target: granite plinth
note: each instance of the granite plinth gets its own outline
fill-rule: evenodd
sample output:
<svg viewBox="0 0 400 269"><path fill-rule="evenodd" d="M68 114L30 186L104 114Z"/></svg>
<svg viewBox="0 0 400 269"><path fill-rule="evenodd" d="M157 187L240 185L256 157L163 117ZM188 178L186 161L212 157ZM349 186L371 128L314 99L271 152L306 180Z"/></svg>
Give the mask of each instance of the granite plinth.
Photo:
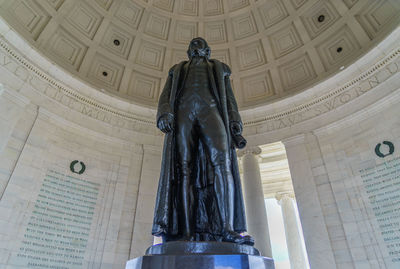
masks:
<svg viewBox="0 0 400 269"><path fill-rule="evenodd" d="M274 269L274 263L272 259L260 256L248 255L211 255L197 254L195 255L147 255L128 261L125 269L183 269L181 268L200 269L226 268L235 269Z"/></svg>
<svg viewBox="0 0 400 269"><path fill-rule="evenodd" d="M240 244L225 242L218 242L210 241L206 242L190 241L173 241L165 243L154 245L150 247L146 250L146 255L177 255L200 254L222 255L225 254L237 254L252 255L259 256L260 254L258 250L252 246Z"/></svg>
<svg viewBox="0 0 400 269"><path fill-rule="evenodd" d="M273 259L260 256L259 251L252 246L223 242L200 242L174 241L161 244L155 245L148 248L145 256L139 257L135 259L128 261L126 265L126 269L179 269L183 268L200 269L225 268L236 269L275 269Z"/></svg>

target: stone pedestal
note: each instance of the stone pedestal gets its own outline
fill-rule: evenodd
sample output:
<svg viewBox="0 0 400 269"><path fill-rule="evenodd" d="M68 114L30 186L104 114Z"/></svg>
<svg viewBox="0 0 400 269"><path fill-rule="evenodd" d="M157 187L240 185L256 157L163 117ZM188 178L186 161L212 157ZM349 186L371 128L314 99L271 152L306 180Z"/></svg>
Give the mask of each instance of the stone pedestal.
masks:
<svg viewBox="0 0 400 269"><path fill-rule="evenodd" d="M207 242L191 241L172 241L163 244L159 244L149 247L146 251L146 255L189 255L193 254L210 255L227 255L238 254L260 256L259 251L255 248L251 246L242 244L238 244L226 242L221 242L211 241Z"/></svg>
<svg viewBox="0 0 400 269"><path fill-rule="evenodd" d="M179 269L183 268L200 269L222 268L241 269L275 269L273 259L260 256L258 250L250 246L231 243L219 242L182 242L176 241L150 247L146 252L147 255L128 261L125 269Z"/></svg>
<svg viewBox="0 0 400 269"><path fill-rule="evenodd" d="M200 269L224 268L237 269L275 269L274 264L272 259L259 256L243 255L146 255L141 257L128 261L125 269L183 269L181 268Z"/></svg>

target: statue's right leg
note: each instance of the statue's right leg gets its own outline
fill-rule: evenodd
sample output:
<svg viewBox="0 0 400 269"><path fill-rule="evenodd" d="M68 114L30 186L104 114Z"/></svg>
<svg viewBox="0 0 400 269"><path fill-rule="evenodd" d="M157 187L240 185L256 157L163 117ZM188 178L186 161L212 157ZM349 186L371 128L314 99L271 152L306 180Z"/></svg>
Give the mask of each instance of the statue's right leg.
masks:
<svg viewBox="0 0 400 269"><path fill-rule="evenodd" d="M209 109L206 116L203 117L200 121L201 138L204 144L214 171L214 195L221 220L221 229L219 232L222 236L222 241L238 243L240 244L244 242L244 238L234 230L234 215L235 193L233 178L231 170L231 162L229 152L228 140L224 123L217 109Z"/></svg>
<svg viewBox="0 0 400 269"><path fill-rule="evenodd" d="M176 146L179 171L178 176L179 188L177 200L177 203L179 215L179 234L181 234L181 240L190 241L194 240L193 222L192 209L193 205L192 196L193 198L191 182L191 167L194 141L193 140L193 122L188 115L187 111L184 110L177 113L176 126Z"/></svg>

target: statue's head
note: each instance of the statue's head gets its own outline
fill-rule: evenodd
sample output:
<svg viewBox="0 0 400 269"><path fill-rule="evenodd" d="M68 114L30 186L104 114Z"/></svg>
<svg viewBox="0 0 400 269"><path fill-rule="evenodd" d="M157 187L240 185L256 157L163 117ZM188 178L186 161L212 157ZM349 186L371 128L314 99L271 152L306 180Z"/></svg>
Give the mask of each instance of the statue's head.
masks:
<svg viewBox="0 0 400 269"><path fill-rule="evenodd" d="M210 58L211 50L206 41L206 40L200 37L195 37L197 38L192 39L189 45L188 51L187 52L189 59L191 59L195 56L205 57L208 59Z"/></svg>

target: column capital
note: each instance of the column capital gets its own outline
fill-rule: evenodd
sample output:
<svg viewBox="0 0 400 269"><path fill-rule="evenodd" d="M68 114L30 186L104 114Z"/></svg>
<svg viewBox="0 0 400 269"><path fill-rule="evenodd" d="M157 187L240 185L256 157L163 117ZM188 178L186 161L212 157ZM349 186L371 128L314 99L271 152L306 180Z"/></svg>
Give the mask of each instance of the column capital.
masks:
<svg viewBox="0 0 400 269"><path fill-rule="evenodd" d="M238 151L237 153L238 157L243 157L243 156L248 154L259 155L262 151L260 147L256 146L250 146L243 149L239 150Z"/></svg>
<svg viewBox="0 0 400 269"><path fill-rule="evenodd" d="M275 195L275 197L279 204L281 204L281 201L284 199L294 199L295 197L294 192L290 191L287 191L283 192L277 192Z"/></svg>

